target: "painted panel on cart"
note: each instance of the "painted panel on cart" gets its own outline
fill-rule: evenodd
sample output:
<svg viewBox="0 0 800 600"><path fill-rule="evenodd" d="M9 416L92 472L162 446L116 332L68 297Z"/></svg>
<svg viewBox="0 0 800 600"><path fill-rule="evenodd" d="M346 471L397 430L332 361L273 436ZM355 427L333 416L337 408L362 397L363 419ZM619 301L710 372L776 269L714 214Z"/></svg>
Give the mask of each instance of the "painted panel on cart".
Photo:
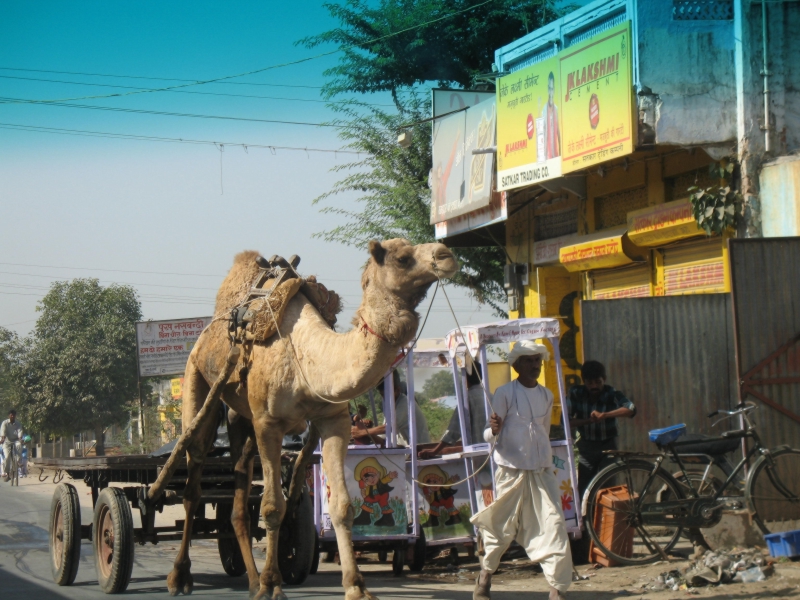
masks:
<svg viewBox="0 0 800 600"><path fill-rule="evenodd" d="M472 513L469 498L469 490L467 482L463 481L467 475L463 461L454 461L453 463L437 465L427 465L420 469L418 480L421 484L422 501L419 505L420 523L424 530L426 539L431 541L469 536L474 534L470 520Z"/></svg>
<svg viewBox="0 0 800 600"><path fill-rule="evenodd" d="M373 456L361 454L349 454L345 461L345 483L355 515L352 532L354 536L377 537L396 535L406 535L408 531L409 516L407 512L406 491L406 476L404 468L397 468L404 465L405 453L390 454ZM323 498L323 516L322 523L323 535L333 535L328 506L330 495L330 489L327 477L323 475L325 494Z"/></svg>
<svg viewBox="0 0 800 600"><path fill-rule="evenodd" d="M557 479L561 504L567 527L577 527L578 523L573 489L572 476L568 455L568 450L566 445L552 446L553 464L553 471Z"/></svg>

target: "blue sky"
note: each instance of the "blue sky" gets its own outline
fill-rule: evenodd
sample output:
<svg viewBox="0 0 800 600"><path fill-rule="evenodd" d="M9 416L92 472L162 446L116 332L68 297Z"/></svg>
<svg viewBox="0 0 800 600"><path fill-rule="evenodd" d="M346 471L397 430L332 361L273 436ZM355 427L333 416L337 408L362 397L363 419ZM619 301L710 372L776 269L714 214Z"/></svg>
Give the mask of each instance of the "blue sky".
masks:
<svg viewBox="0 0 800 600"><path fill-rule="evenodd" d="M140 292L145 318L159 319L212 314L215 291L236 253L244 249L302 257L301 272L313 274L344 295L347 307L339 322L346 325L360 299L359 278L365 252L312 238L312 234L337 224L330 215L321 215L311 201L335 183L337 177L328 170L348 157L339 155L225 146L223 153L215 146L112 139L6 129L9 124L75 130L266 145L335 149L341 146L334 128L181 117L12 103L0 106L0 325L25 335L35 323L35 304L53 280L83 277L132 284ZM281 64L334 49L295 47L295 41L337 25L318 1L299 0L292 2L69 3L0 3L0 97L30 99L64 99L131 90L83 85L74 82L157 88L173 82L130 78L134 76L203 80ZM207 84L183 89L204 94L162 92L73 102L81 105L322 123L333 116L319 96L324 70L337 62L337 54L232 80L266 85ZM488 322L494 318L462 292L449 291L462 323ZM441 336L455 326L440 294L424 337ZM280 97L288 100L212 95L208 93ZM354 207L355 198L341 198L339 204ZM126 75L125 79L75 73ZM375 97L369 100L387 104L388 97Z"/></svg>

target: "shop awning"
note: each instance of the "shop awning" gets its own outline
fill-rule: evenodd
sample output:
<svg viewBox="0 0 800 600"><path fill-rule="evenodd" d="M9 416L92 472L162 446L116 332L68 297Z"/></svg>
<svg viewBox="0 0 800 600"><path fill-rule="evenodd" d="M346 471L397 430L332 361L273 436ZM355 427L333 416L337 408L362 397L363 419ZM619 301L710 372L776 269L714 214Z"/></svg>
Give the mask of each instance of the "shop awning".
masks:
<svg viewBox="0 0 800 600"><path fill-rule="evenodd" d="M646 252L639 248L629 240L625 228L621 227L600 232L591 236L587 236L580 242L562 247L559 252L560 263L571 272L617 267L633 263L646 261Z"/></svg>
<svg viewBox="0 0 800 600"><path fill-rule="evenodd" d="M628 237L637 245L650 247L659 246L704 234L697 224L692 214L692 206L689 200L684 199L649 207L628 213Z"/></svg>

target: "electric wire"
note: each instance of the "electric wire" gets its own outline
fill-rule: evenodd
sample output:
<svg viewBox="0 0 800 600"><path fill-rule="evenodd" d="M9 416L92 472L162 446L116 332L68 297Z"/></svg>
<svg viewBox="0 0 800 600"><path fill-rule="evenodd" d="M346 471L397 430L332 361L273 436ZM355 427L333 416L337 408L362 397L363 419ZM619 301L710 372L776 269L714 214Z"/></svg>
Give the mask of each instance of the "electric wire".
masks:
<svg viewBox="0 0 800 600"><path fill-rule="evenodd" d="M185 90L166 90L167 92L174 93L205 95L259 99L291 101L310 102L328 104L359 104L369 106L374 106L395 107L395 104L371 103L366 103L355 100L345 100L333 101L317 99L292 98L218 92L209 92ZM145 88L115 84L108 84L46 79L4 75L0 75L0 78L9 79L55 83L73 85L77 85L141 90L148 89Z"/></svg>
<svg viewBox="0 0 800 600"><path fill-rule="evenodd" d="M85 105L62 102L50 102L46 103L34 103L38 106L46 106L117 112L191 118L227 120L264 123L322 127L327 127L339 129L346 129L351 125L340 125L332 123L318 123L299 121L291 121L250 117L240 117L220 115L208 115L193 113L187 113L118 107ZM0 97L0 104L8 104L17 99L4 97Z"/></svg>
<svg viewBox="0 0 800 600"><path fill-rule="evenodd" d="M319 153L356 155L360 156L362 152L338 149L326 149L306 147L295 147L237 142L220 142L209 140L199 140L184 138L169 138L136 134L128 134L108 132L100 132L85 130L77 130L39 126L12 124L0 124L0 129L38 133L46 133L82 137L89 137L138 141L147 141L167 143L182 143L186 144L241 147L246 150L251 148L268 149L274 152L278 150L301 151Z"/></svg>
<svg viewBox="0 0 800 600"><path fill-rule="evenodd" d="M199 85L203 85L256 74L276 69L300 64L348 50L365 47L380 41L454 17L491 3L496 0L485 0L461 10L375 38L339 47L333 50L302 58L226 76L162 87L111 94L75 97L55 99L29 100L19 99L19 103L49 103L91 99L98 99L127 96L166 91Z"/></svg>

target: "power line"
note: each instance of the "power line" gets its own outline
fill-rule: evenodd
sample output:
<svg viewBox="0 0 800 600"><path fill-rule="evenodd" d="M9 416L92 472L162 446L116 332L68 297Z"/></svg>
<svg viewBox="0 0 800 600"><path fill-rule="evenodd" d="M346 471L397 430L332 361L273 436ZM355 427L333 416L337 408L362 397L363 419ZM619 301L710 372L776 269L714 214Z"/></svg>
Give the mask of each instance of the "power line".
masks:
<svg viewBox="0 0 800 600"><path fill-rule="evenodd" d="M294 147L236 142L228 142L182 138L170 138L158 136L149 136L137 134L129 134L109 132L102 132L87 130L79 130L7 123L0 123L0 129L6 129L42 133L48 133L86 137L94 137L114 139L123 139L143 141L151 141L169 143L182 143L234 147L268 149L272 151L281 150L303 151L308 152L357 155L365 154L367 153L340 149L324 149L304 147Z"/></svg>
<svg viewBox="0 0 800 600"><path fill-rule="evenodd" d="M315 55L244 72L205 80L201 80L160 88L147 89L114 94L88 96L34 101L46 103L93 99L98 99L136 95L144 93L162 92L181 88L220 82L227 80L256 74L270 70L300 64L335 54L342 51L361 47L439 22L470 11L495 1L496 0L484 0L484 1L464 9L394 32L368 40L364 40L359 43L343 46L333 50ZM19 102L31 102L20 99Z"/></svg>
<svg viewBox="0 0 800 600"><path fill-rule="evenodd" d="M343 129L349 127L349 125L339 125L331 123L318 123L239 117L216 115L205 115L193 113L183 113L119 107L86 105L76 104L61 102L51 102L29 101L24 102L39 106L77 108L83 109L130 113L182 117L239 121L282 124L322 127L327 127ZM10 104L19 99L15 98L0 97L0 103Z"/></svg>
<svg viewBox="0 0 800 600"><path fill-rule="evenodd" d="M356 103L369 106L375 106L394 107L394 104L367 103L356 101L347 100L335 101L331 101L316 99L277 97L257 95L216 92L208 92L184 90L166 90L171 93L176 93L233 97L274 100L293 101L308 102L328 104L341 104ZM0 75L0 78L9 79L77 85L143 90L147 88L141 88L141 87L96 83L69 81L4 75Z"/></svg>

